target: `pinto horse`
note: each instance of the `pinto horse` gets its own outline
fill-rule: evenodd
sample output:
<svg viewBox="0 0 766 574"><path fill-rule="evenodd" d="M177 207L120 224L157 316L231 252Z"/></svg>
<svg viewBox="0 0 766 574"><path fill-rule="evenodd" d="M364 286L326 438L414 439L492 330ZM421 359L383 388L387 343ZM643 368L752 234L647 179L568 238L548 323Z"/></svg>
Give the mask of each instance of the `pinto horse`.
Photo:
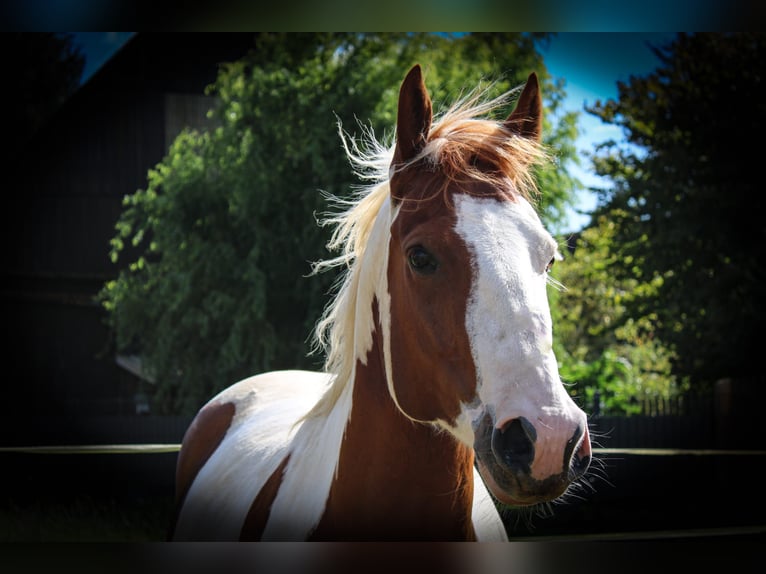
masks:
<svg viewBox="0 0 766 574"><path fill-rule="evenodd" d="M547 273L558 254L556 241L545 231L530 201L535 188L531 168L546 157L540 142L542 108L537 77L531 74L512 112L503 122L484 118L505 99L488 100L474 91L435 121L420 66L414 66L403 81L399 96L395 146L390 150L375 142L364 151L341 130L344 147L362 176L375 180L332 221L337 224L330 247L342 247L342 255L326 264L347 266L343 284L316 329L327 352L326 372L284 371L253 376L222 391L201 409L185 435L177 464L177 517L172 538L178 540L507 540L506 532L494 501L520 507L558 498L588 467L591 455L586 416L562 386L552 348L552 326L546 291Z"/></svg>

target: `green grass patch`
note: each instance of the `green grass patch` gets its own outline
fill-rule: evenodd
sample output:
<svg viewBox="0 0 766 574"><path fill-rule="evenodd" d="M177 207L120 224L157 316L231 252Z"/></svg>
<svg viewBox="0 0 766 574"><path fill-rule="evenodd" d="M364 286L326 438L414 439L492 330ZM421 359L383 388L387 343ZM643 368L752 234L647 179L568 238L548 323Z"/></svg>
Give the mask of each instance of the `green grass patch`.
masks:
<svg viewBox="0 0 766 574"><path fill-rule="evenodd" d="M166 540L168 530L173 514L173 502L171 498L136 498L126 499L110 498L104 499L80 495L67 500L24 500L8 498L0 506L0 541L5 542L153 542Z"/></svg>

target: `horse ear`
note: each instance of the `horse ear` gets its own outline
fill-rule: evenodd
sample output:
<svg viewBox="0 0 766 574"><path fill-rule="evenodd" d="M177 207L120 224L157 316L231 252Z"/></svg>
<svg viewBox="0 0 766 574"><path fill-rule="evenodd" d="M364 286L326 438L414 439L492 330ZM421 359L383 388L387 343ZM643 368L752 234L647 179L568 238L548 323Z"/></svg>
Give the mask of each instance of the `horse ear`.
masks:
<svg viewBox="0 0 766 574"><path fill-rule="evenodd" d="M505 124L508 129L520 136L540 142L542 130L542 104L537 75L533 72L529 76L526 84L522 92L517 101L516 107L506 120Z"/></svg>
<svg viewBox="0 0 766 574"><path fill-rule="evenodd" d="M394 155L394 163L402 163L408 161L417 155L425 147L432 120L432 104L424 83L420 65L416 64L408 73L403 82L400 89L396 133L396 149Z"/></svg>

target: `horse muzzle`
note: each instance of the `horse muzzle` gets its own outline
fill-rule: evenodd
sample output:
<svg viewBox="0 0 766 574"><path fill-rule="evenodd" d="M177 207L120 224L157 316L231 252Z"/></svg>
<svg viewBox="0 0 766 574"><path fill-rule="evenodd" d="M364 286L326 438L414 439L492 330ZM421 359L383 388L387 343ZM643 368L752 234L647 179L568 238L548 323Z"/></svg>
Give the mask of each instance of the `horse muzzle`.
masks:
<svg viewBox="0 0 766 574"><path fill-rule="evenodd" d="M527 417L519 416L496 426L490 414L485 413L475 432L474 448L479 470L490 492L502 503L514 506L530 505L555 499L563 494L571 483L585 473L591 461L591 446L584 413L581 421L557 421L557 425L538 417L536 427Z"/></svg>

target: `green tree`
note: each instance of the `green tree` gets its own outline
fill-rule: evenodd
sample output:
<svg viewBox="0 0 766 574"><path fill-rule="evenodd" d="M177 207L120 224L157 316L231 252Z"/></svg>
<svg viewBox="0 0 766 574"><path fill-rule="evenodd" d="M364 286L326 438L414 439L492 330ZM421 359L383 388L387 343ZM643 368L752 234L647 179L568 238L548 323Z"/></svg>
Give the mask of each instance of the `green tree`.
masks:
<svg viewBox="0 0 766 574"><path fill-rule="evenodd" d="M597 396L602 413L621 414L637 413L646 399L673 397L686 389L685 381L679 380L672 374L671 363L675 353L657 337L657 317L655 312L636 313L644 301L655 298L664 281L658 274L648 278L642 269L643 261L623 255L615 237L631 215L618 209L597 217L577 238L573 252L566 251L563 260L552 269L555 280L550 294L554 328L554 344L562 378L570 387L570 392L591 412ZM623 273L615 274L615 268L623 269Z"/></svg>
<svg viewBox="0 0 766 574"><path fill-rule="evenodd" d="M358 117L379 133L393 131L399 85L404 74L415 61L423 64L434 100L448 103L481 80L497 79L496 92L522 83L531 70L540 71L550 107L557 108L562 90L549 79L536 48L545 38L520 34L447 36L428 34L265 34L258 36L254 50L241 60L224 65L209 92L218 102L210 113L218 127L205 133L185 132L176 139L163 161L148 173L147 187L127 197L112 245L112 259L123 267L116 279L106 284L100 296L115 332L117 349L138 353L158 384L157 406L165 412L193 412L215 391L251 374L278 368L319 366L321 357L307 358L307 338L325 303L333 278L330 274L307 278L311 262L326 258L327 230L316 226L315 215L328 209L319 190L343 197L357 185L337 138L337 120L349 132L359 131ZM549 171L540 175L545 186L542 207L552 220L559 216L575 185L566 175ZM572 152L572 115L561 115L558 124L547 124L549 143L564 150L559 160L565 163Z"/></svg>
<svg viewBox="0 0 766 574"><path fill-rule="evenodd" d="M622 261L616 261L612 273L624 275L630 271L624 259L642 260L638 279L647 283L657 276L663 278L655 296L635 301L629 313L653 318L657 336L675 349L674 372L701 384L727 376L746 376L761 372L759 347L766 320L763 302L766 297L766 280L761 262L766 260L766 225L763 217L764 197L760 180L760 148L756 139L766 126L766 88L762 71L765 52L763 34L730 34L681 34L667 45L654 49L661 62L656 72L618 84L618 99L596 104L589 111L609 123L622 127L631 147L605 143L595 159L596 172L612 179L614 189L603 193L600 211L605 213L618 208L627 212L613 241Z"/></svg>

